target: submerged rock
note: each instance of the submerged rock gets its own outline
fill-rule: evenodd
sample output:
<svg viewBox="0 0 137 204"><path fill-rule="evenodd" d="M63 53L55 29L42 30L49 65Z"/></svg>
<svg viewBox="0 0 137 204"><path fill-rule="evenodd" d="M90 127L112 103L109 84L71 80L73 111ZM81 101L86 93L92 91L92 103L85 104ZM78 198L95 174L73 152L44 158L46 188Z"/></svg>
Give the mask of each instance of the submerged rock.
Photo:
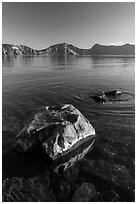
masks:
<svg viewBox="0 0 137 204"><path fill-rule="evenodd" d="M2 201L5 202L55 202L56 200L54 195L53 192L48 190L39 177L32 178L26 179L28 178L15 177L11 177L13 178L8 178L3 181L2 190L3 194L2 195Z"/></svg>
<svg viewBox="0 0 137 204"><path fill-rule="evenodd" d="M117 90L112 90L114 91L104 92L103 92L99 94L92 96L90 97L96 102L100 102L98 103L103 102L101 103L106 102L117 100L117 97L121 95L123 93L121 91Z"/></svg>
<svg viewBox="0 0 137 204"><path fill-rule="evenodd" d="M72 199L73 202L85 202L96 201L98 200L97 196L97 192L94 185L90 183L82 183L78 188L75 193Z"/></svg>
<svg viewBox="0 0 137 204"><path fill-rule="evenodd" d="M101 103L106 102L107 102L107 99L104 93L100 94L94 96L91 96L92 100L93 98L95 102L100 102L98 103L103 102Z"/></svg>
<svg viewBox="0 0 137 204"><path fill-rule="evenodd" d="M113 190L107 190L103 195L103 197L104 201L111 202L121 201L120 200L120 195Z"/></svg>
<svg viewBox="0 0 137 204"><path fill-rule="evenodd" d="M76 180L80 179L79 178L80 166L80 164L73 166L72 167L67 169L67 170L62 172L64 173L60 176L63 176L64 180L68 182L66 183L68 183L73 186L75 184Z"/></svg>
<svg viewBox="0 0 137 204"><path fill-rule="evenodd" d="M99 96L94 96L91 98L95 100L93 101L100 103L101 102L102 103L107 102L107 99L105 97Z"/></svg>
<svg viewBox="0 0 137 204"><path fill-rule="evenodd" d="M59 106L45 106L41 108L36 112L32 114L21 132L16 137L17 141L15 147L16 151L24 153L29 151L38 146L42 147L47 155L54 161L56 161L60 163L64 163L71 158L72 164L76 161L81 159L87 153L94 142L95 138L95 130L88 120L82 115L82 113L73 106L69 104ZM71 164L66 164L66 166L71 166ZM65 155L65 160L63 159Z"/></svg>
<svg viewBox="0 0 137 204"><path fill-rule="evenodd" d="M132 190L133 192L134 188L134 180L131 175L130 172L125 166L118 164L113 163L113 164L103 160L85 160L83 163L83 167L82 167L84 172L91 175L96 176L101 179L108 181L109 184L110 182L110 185L114 185L121 188L121 189L130 190L128 191Z"/></svg>
<svg viewBox="0 0 137 204"><path fill-rule="evenodd" d="M51 188L52 188L58 202L59 201L66 201L69 195L71 188L71 186L69 184L58 177L56 177L52 179L51 184Z"/></svg>

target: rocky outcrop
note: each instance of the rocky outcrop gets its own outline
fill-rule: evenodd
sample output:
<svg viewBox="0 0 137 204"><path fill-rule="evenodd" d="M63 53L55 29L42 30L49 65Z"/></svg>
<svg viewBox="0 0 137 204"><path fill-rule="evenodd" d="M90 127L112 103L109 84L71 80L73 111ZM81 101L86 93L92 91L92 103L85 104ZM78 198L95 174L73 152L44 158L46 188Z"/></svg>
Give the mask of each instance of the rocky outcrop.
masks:
<svg viewBox="0 0 137 204"><path fill-rule="evenodd" d="M91 55L95 56L102 55L135 55L135 45L125 44L126 45L116 46L108 46L96 44L91 48L89 49L81 49L71 44L63 43L59 43L61 44L56 44L47 48L40 50L36 50L31 48L27 46L21 45L3 44L2 45L2 54L3 56L12 55L16 56L19 55L35 55L54 56L67 56L71 55L78 56Z"/></svg>
<svg viewBox="0 0 137 204"><path fill-rule="evenodd" d="M95 130L88 120L83 116L81 112L69 104L59 106L45 106L39 109L34 113L32 114L22 130L17 136L16 139L17 141L15 145L15 150L23 153L27 152L39 146L44 150L45 154L49 156L55 164L64 163L66 167L70 166L77 161L83 158L83 157L89 150L93 144L95 139Z"/></svg>

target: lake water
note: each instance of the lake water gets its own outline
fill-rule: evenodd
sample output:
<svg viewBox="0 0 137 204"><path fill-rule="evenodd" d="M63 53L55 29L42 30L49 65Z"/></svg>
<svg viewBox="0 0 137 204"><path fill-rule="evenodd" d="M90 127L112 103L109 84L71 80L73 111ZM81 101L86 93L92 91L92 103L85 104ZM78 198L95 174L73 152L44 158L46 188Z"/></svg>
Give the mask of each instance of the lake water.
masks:
<svg viewBox="0 0 137 204"><path fill-rule="evenodd" d="M67 57L38 57L4 57L2 63L3 67L2 72L2 120L3 136L2 140L3 148L3 154L6 153L14 142L16 136L23 126L24 123L28 116L39 107L43 105L57 105L67 103L73 104L77 108L84 114L91 123L95 129L97 134L97 139L93 151L88 154L86 158L96 161L102 160L111 164L117 164L125 167L127 172L122 175L126 174L125 183L120 184L125 186L124 191L122 186L111 189L119 194L119 201L134 201L134 192L133 185L128 185L134 182L134 164L135 142L135 58L131 57L118 56L86 57L77 57L73 56ZM111 103L99 104L94 102L90 97L91 96L102 91L108 91L116 89L121 90L126 95L126 99L122 101L118 101ZM103 183L100 179L99 173L96 174L99 176L98 182L93 180L93 184L97 183L96 188L103 194ZM100 189L101 183L102 185L102 189ZM7 167L4 166L4 171ZM106 172L104 168L104 175Z"/></svg>

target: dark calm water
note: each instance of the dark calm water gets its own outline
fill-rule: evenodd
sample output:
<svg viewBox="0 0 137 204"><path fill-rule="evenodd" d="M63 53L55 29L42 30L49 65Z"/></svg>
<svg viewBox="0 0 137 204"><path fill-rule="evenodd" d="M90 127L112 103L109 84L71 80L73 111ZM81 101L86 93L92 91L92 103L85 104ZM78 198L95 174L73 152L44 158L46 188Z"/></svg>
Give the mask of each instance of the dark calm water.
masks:
<svg viewBox="0 0 137 204"><path fill-rule="evenodd" d="M132 57L117 56L117 57L112 56L94 57L75 57L17 57L16 58L8 57L3 58L3 69L2 102L3 138L2 142L3 146L3 154L7 152L11 145L14 143L15 137L22 127L24 122L32 112L42 105L56 105L64 103L71 103L83 113L91 123L97 132L97 139L95 145L95 149L86 156L90 159L95 160L101 159L110 163L125 166L134 181L134 176L135 128L135 59ZM92 95L102 91L107 91L114 90L118 89L122 91L126 94L125 100L112 103L100 104L94 102L90 97ZM133 202L132 192L127 199L132 200ZM128 185L126 182L122 185Z"/></svg>

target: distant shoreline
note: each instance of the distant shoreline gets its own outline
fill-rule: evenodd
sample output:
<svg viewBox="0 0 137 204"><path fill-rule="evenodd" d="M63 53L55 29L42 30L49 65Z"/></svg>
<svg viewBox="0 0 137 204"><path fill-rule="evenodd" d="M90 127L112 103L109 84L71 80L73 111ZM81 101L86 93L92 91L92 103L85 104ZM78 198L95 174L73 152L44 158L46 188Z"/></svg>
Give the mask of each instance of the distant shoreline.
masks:
<svg viewBox="0 0 137 204"><path fill-rule="evenodd" d="M135 45L127 44L122 45L118 46L111 45L107 46L105 45L95 44L92 48L88 49L81 49L73 45L65 43L60 43L62 44L57 44L41 50L36 50L27 46L21 45L3 44L2 45L2 54L3 56L12 55L16 56L19 55L35 55L54 56L71 56L69 55L78 56L135 56Z"/></svg>

